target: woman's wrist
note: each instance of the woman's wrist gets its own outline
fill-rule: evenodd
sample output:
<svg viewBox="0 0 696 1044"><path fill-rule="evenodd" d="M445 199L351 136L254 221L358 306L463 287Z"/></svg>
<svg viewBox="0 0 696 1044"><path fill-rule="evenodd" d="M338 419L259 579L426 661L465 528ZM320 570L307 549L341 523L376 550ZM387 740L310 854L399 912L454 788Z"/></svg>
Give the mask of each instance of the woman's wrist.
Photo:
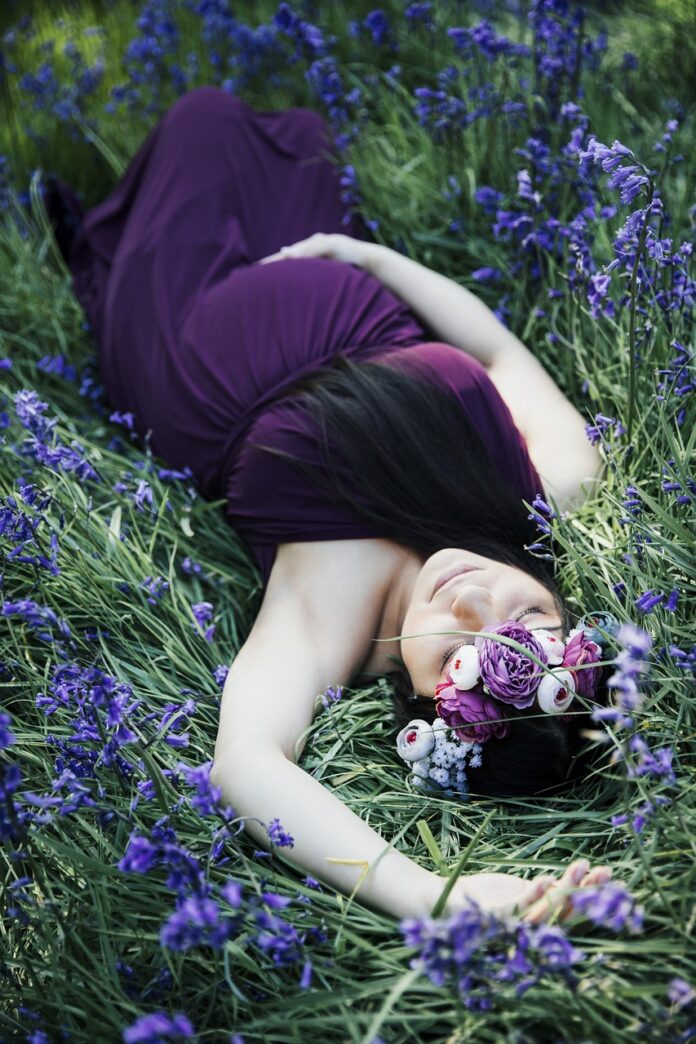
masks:
<svg viewBox="0 0 696 1044"><path fill-rule="evenodd" d="M369 242L360 241L361 260L360 264L364 269L377 278L380 279L380 273L384 268L386 258L388 254L393 252L390 248L382 244Z"/></svg>

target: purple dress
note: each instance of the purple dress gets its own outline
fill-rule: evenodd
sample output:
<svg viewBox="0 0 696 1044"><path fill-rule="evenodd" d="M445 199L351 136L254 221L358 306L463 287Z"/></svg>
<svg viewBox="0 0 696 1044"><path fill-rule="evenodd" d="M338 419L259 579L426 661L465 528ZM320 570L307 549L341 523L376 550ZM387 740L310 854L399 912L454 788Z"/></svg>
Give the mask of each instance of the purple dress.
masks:
<svg viewBox="0 0 696 1044"><path fill-rule="evenodd" d="M291 259L258 266L257 260L317 231L335 231L370 240L365 224L346 215L327 125L319 114L304 108L260 112L218 87L200 87L179 98L149 134L110 196L84 214L70 189L55 180L45 200L73 278L73 288L97 336L101 375L112 407L132 414L140 437L150 432L152 450L174 468L189 466L204 497L226 499L226 516L251 547L266 581L280 542L381 536L354 513L331 502L288 462L258 449L264 443L317 461L319 452L312 420L287 390L297 379L331 363L337 353L356 359L373 358L430 375L456 395L492 450L496 463L521 498L531 500L542 487L510 414L482 367L459 349L432 340L407 306L374 277L356 266L326 258ZM71 217L80 223L74 236L65 229Z"/></svg>

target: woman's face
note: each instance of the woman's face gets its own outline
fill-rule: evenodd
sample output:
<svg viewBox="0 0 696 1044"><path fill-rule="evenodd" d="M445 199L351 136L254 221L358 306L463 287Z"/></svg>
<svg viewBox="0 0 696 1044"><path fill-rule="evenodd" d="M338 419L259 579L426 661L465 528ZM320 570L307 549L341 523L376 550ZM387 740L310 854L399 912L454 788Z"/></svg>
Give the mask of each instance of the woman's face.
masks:
<svg viewBox="0 0 696 1044"><path fill-rule="evenodd" d="M475 636L458 634L452 632L485 630L505 620L516 619L530 629L543 627L561 635L562 617L553 595L542 583L520 569L460 549L448 548L439 551L426 560L416 578L401 630L401 655L417 694L434 695L435 685L444 680L452 654L460 645L473 643Z"/></svg>

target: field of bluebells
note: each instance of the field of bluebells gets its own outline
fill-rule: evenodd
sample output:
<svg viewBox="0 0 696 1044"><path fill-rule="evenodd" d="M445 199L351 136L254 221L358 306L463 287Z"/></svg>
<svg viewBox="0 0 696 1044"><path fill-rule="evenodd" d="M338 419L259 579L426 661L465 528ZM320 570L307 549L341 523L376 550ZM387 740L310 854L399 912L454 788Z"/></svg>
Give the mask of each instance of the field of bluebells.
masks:
<svg viewBox="0 0 696 1044"><path fill-rule="evenodd" d="M226 0L65 0L61 3L5 3L0 21L0 296L0 998L0 1039L34 1041L396 1042L413 1041L685 1041L696 1036L694 781L696 544L693 524L696 495L692 236L696 9L688 0L579 5L568 0L469 2L230 3ZM257 850L208 781L224 677L260 602L258 574L216 504L202 500L189 479L134 442L129 415L112 413L100 382L94 344L44 215L41 176L53 173L74 187L87 207L103 199L156 119L182 93L201 84L217 84L262 109L306 105L322 112L335 132L346 206L358 208L380 239L475 289L540 357L587 418L587 433L606 458L606 479L595 499L561 518L539 498L532 507L540 528L534 554L553 555L571 609L609 609L620 621L610 709L597 716L598 765L584 786L560 797L511 801L423 799L405 786L390 720L388 687L323 695L302 764L403 851L438 871L557 872L577 855L614 867L614 882L576 898L574 920L539 928L487 920L474 907L455 917L395 924L298 873L283 858L293 841L278 821L267 824L271 850Z"/></svg>

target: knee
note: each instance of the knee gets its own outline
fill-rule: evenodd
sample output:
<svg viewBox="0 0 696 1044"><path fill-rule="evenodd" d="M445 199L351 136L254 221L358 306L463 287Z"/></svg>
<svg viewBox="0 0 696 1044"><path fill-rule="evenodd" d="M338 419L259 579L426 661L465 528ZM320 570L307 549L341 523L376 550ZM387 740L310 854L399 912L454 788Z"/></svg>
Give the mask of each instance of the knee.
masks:
<svg viewBox="0 0 696 1044"><path fill-rule="evenodd" d="M203 115L208 116L212 113L216 115L229 117L230 113L237 112L242 108L243 104L240 98L232 95L221 87L209 85L201 85L180 96L170 108L167 114L168 118L176 117L176 119L183 118L194 120L200 119Z"/></svg>

